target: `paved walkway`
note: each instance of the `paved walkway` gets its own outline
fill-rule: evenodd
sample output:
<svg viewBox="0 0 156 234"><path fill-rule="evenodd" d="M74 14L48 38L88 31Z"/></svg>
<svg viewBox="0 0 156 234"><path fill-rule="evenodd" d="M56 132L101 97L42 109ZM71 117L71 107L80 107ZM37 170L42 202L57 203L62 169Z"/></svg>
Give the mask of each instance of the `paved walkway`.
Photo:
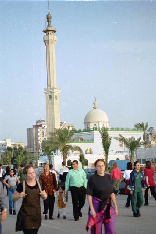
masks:
<svg viewBox="0 0 156 234"><path fill-rule="evenodd" d="M137 218L133 218L131 208L125 208L126 195L120 195L116 196L119 212L119 216L117 217L116 228L116 234L130 234L134 233L141 234L156 234L156 201L151 197L149 201L149 207L142 206L141 210L141 217ZM42 225L39 230L38 234L82 234L86 233L85 231L85 227L87 220L88 204L87 200L83 210L82 208L83 217L77 222L74 221L72 214L72 205L70 195L69 200L67 207L67 219L63 220L61 215L60 219L57 219L57 207L55 202L54 216L55 220L44 220L44 215L42 215L43 220L42 221ZM16 215L8 215L7 220L3 224L3 234L16 234L15 229ZM21 203L20 199L17 203L17 211L19 210ZM43 213L43 203L41 200L42 208ZM24 232L18 232L20 234ZM8 199L7 202L8 204Z"/></svg>

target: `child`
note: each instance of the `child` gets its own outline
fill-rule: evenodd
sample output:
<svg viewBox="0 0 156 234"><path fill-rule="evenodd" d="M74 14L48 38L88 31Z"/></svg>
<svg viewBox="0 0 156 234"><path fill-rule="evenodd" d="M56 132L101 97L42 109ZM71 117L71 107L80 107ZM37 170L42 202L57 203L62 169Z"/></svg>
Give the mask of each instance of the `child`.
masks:
<svg viewBox="0 0 156 234"><path fill-rule="evenodd" d="M63 197L64 192L63 188L64 190L63 186L59 186L58 202L58 213L57 218L60 218L60 212L62 208L63 210L63 219L66 219L66 210L65 197Z"/></svg>
<svg viewBox="0 0 156 234"><path fill-rule="evenodd" d="M122 178L122 174L121 171L117 166L117 162L113 162L111 174L111 178L113 181L113 185L115 192L114 190L115 194L119 194L120 190L119 192L119 186L121 182Z"/></svg>
<svg viewBox="0 0 156 234"><path fill-rule="evenodd" d="M16 187L17 189L16 183L19 183L19 178L18 180L17 174L16 176L13 169L10 170L10 175L6 175L4 180L3 181L4 185L5 183L8 189L9 203L9 213L11 216L12 212L12 208L13 210L13 215L16 215L16 201L13 201L12 198L13 193L16 191Z"/></svg>
<svg viewBox="0 0 156 234"><path fill-rule="evenodd" d="M140 164L137 160L134 165L135 167L135 169L131 172L130 176L129 185L128 187L130 191L131 197L131 202L133 214L134 217L138 217L141 216L140 213L139 208L142 206L143 202L143 192L142 190L146 189L146 187L144 183L144 178L143 174L140 169Z"/></svg>
<svg viewBox="0 0 156 234"><path fill-rule="evenodd" d="M47 196L46 192L41 190L41 187L39 181L36 181L36 174L35 169L32 165L28 165L24 168L23 172L26 178L26 181L24 181L17 186L17 189L13 195L13 199L16 200L20 200L18 199L23 198L22 204L19 212L17 216L16 227L16 231L20 231L22 230L24 234L31 234L29 233L37 234L39 227L40 229L41 223L41 214L40 197L40 195L42 199L46 199L48 197Z"/></svg>

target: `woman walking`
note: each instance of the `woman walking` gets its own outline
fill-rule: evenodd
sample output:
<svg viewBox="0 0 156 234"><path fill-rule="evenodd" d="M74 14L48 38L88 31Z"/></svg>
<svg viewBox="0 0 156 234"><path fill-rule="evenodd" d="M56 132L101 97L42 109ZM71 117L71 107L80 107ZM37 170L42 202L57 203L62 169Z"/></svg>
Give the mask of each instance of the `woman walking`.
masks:
<svg viewBox="0 0 156 234"><path fill-rule="evenodd" d="M99 159L95 161L94 165L96 169L96 171L94 175L88 180L87 191L88 196L88 200L90 211L88 221L86 228L87 232L89 228L90 225L91 227L91 234L102 234L102 223L104 223L105 229L105 234L115 234L115 227L116 217L118 214L118 210L116 202L115 195L113 192L113 188L111 179L110 175L106 174L105 173L105 162L103 159ZM112 202L113 204L115 206L112 206Z"/></svg>
<svg viewBox="0 0 156 234"><path fill-rule="evenodd" d="M147 188L146 187L145 194L145 204L143 205L147 206L149 205L148 200L148 191L150 188L151 193L155 199L156 200L155 184L154 175L154 171L152 167L151 169L151 163L150 161L146 161L146 167L144 171L145 180L145 184Z"/></svg>
<svg viewBox="0 0 156 234"><path fill-rule="evenodd" d="M113 162L112 166L111 177L113 181L114 191L115 189L115 194L119 194L119 185L122 179L122 175L121 171L117 166L117 162Z"/></svg>
<svg viewBox="0 0 156 234"><path fill-rule="evenodd" d="M133 163L129 162L127 164L127 170L125 170L123 177L124 178L126 182L125 191L125 195L128 195L127 199L127 203L126 203L125 207L129 207L130 205L131 197L130 190L127 188L129 184L130 174L132 171L132 164Z"/></svg>
<svg viewBox="0 0 156 234"><path fill-rule="evenodd" d="M131 202L133 214L134 217L138 217L141 216L140 211L141 210L139 210L143 203L143 190L147 188L146 187L144 183L144 178L143 174L140 169L140 164L137 160L134 164L135 168L131 173L130 176L129 185L128 187L132 196L131 197Z"/></svg>
<svg viewBox="0 0 156 234"><path fill-rule="evenodd" d="M18 180L17 174L16 176L13 169L10 170L10 175L6 175L4 181L3 179L3 183L7 186L8 191L9 203L9 214L11 215L13 215L11 214L16 215L16 201L13 200L12 197L14 193L15 192L17 187L16 184L19 183L19 178Z"/></svg>
<svg viewBox="0 0 156 234"><path fill-rule="evenodd" d="M35 179L36 175L34 167L32 165L28 165L24 168L23 172L26 178L26 181L24 181L17 186L17 190L16 191L13 195L13 199L16 200L20 200L18 199L23 198L22 204L19 212L17 218L16 227L16 231L20 231L22 230L24 234L37 234L39 227L40 229L41 223L41 212L40 201L40 197L41 195L42 199L46 199L48 197L47 196L46 192L41 190L40 183Z"/></svg>

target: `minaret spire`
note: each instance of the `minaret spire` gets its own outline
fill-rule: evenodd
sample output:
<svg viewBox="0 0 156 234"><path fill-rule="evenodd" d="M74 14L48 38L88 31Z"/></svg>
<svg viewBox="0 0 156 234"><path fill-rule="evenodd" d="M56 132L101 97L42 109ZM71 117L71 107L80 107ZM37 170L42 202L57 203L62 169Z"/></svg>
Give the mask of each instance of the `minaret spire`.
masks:
<svg viewBox="0 0 156 234"><path fill-rule="evenodd" d="M95 100L93 104L94 104L94 108L93 106L94 109L98 109L98 101L97 103L96 98L95 96Z"/></svg>
<svg viewBox="0 0 156 234"><path fill-rule="evenodd" d="M52 17L50 13L49 11L46 17L47 17L47 23L48 23L47 27L43 31L45 34L43 39L45 43L46 49L46 57L47 77L47 87L48 88L44 89L46 96L46 112L47 132L47 136L49 137L49 132L54 132L55 128L60 128L60 117L59 100L59 96L60 90L56 85L56 69L55 50L55 45L57 40L57 36L55 35L56 31L57 30L52 27L52 22L51 24L52 18ZM48 12L49 10L49 0L48 2Z"/></svg>

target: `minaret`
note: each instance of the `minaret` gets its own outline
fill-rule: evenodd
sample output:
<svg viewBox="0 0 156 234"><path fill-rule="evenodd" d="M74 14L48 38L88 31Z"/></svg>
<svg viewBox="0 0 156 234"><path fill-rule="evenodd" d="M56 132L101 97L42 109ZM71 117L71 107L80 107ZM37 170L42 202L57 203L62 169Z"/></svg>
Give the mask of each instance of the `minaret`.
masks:
<svg viewBox="0 0 156 234"><path fill-rule="evenodd" d="M61 90L60 89L56 87L56 70L55 51L55 44L57 40L57 36L55 35L56 31L53 27L52 28L51 21L52 17L50 13L48 13L47 18L48 25L46 29L42 32L46 33L43 39L45 43L46 47L46 56L47 76L47 87L44 91L46 96L46 112L47 132L47 137L49 137L49 132L54 132L55 128L57 129L60 128L60 117L59 98L59 94Z"/></svg>

